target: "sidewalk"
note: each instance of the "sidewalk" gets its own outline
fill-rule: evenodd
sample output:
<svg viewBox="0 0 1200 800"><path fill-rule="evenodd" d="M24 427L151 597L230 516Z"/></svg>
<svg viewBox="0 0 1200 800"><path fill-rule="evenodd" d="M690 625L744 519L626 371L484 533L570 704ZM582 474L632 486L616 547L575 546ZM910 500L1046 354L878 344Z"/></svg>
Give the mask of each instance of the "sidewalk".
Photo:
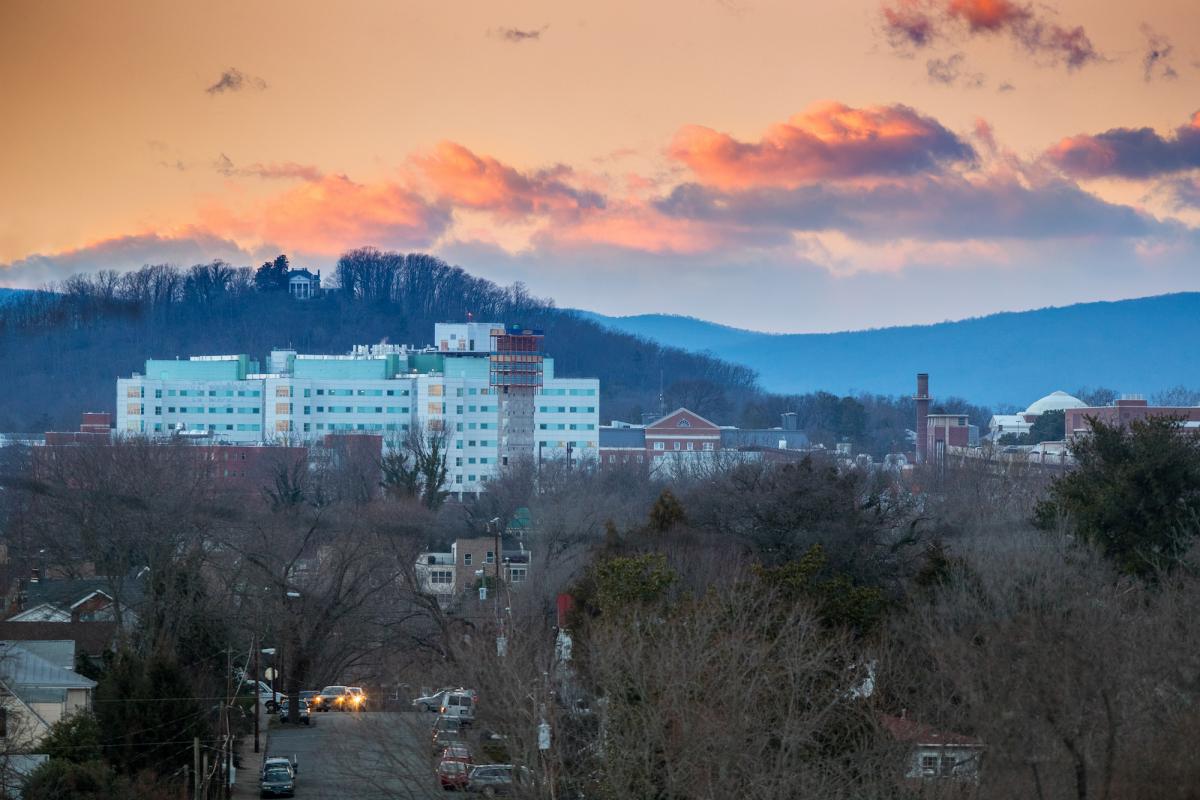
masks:
<svg viewBox="0 0 1200 800"><path fill-rule="evenodd" d="M238 750L241 766L236 772L234 785L232 789L232 797L259 798L259 781L263 760L267 752L268 740L269 716L264 709L260 708L260 746L258 754L254 752L254 741L252 733L239 740Z"/></svg>

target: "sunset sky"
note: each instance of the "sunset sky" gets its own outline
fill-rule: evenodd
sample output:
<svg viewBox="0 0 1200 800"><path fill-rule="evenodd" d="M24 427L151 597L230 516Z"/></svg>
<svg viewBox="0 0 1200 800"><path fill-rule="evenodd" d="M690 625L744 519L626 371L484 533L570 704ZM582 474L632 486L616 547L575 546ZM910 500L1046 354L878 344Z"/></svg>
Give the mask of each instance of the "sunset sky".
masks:
<svg viewBox="0 0 1200 800"><path fill-rule="evenodd" d="M249 267L285 251L297 265L331 271L340 251L359 246L432 252L503 285L519 280L560 304L614 314L676 312L765 331L825 331L940 321L1000 311L1200 289L1200 30L1195 1L844 0L840 2L677 0L596 3L445 0L438 2L60 2L3 0L0 20L0 285L35 287L79 271L222 259Z"/></svg>

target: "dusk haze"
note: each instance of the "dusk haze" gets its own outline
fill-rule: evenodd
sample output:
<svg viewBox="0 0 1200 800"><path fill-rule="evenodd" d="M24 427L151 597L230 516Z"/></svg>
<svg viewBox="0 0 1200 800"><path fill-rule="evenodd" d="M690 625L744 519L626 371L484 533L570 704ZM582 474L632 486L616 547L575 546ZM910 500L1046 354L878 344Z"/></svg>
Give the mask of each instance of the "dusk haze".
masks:
<svg viewBox="0 0 1200 800"><path fill-rule="evenodd" d="M0 0L0 525L0 800L432 800L449 796L543 800L1200 800L1200 2L1196 0L511 0Z"/></svg>

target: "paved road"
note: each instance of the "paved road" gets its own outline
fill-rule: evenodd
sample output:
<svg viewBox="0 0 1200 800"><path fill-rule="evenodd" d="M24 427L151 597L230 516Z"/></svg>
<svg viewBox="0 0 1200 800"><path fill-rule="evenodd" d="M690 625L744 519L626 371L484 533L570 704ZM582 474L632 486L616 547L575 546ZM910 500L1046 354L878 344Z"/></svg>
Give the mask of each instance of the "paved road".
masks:
<svg viewBox="0 0 1200 800"><path fill-rule="evenodd" d="M269 756L297 757L298 767L296 800L338 799L355 800L414 800L443 797L433 771L429 736L430 716L413 713L385 712L350 713L328 712L313 715L315 724L308 726L279 726L272 730L269 748Z"/></svg>

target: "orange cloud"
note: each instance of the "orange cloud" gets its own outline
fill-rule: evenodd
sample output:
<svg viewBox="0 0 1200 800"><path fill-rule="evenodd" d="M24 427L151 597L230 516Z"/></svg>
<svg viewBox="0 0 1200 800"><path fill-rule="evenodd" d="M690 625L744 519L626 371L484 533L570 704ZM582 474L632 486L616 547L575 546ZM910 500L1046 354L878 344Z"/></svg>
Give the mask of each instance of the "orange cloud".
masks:
<svg viewBox="0 0 1200 800"><path fill-rule="evenodd" d="M247 209L231 210L222 206L214 206L201 210L201 221L206 228L241 241L269 242L288 249L333 255L351 247L370 245L400 247L425 247L435 241L450 221L448 211L427 201L408 187L392 182L359 184L342 175L328 175L295 187Z"/></svg>
<svg viewBox="0 0 1200 800"><path fill-rule="evenodd" d="M949 16L960 18L967 22L972 32L983 31L998 31L1007 25L1022 24L1033 15L1028 8L1019 6L1009 0L951 0L947 9Z"/></svg>
<svg viewBox="0 0 1200 800"><path fill-rule="evenodd" d="M782 123L770 126L759 142L741 142L729 135L701 126L686 126L678 132L667 150L669 156L686 164L703 182L723 188L747 188L755 186L794 187L816 180L843 179L939 171L944 162L972 162L976 156L971 146L933 119L902 105L880 106L858 109L834 102L818 104Z"/></svg>
<svg viewBox="0 0 1200 800"><path fill-rule="evenodd" d="M529 173L522 172L490 156L476 154L462 145L447 140L438 144L430 155L414 157L412 161L427 180L440 200L460 207L493 212L503 221L517 221L533 215L568 216L604 206L604 197L597 192L571 185L576 176L572 169L562 165Z"/></svg>

